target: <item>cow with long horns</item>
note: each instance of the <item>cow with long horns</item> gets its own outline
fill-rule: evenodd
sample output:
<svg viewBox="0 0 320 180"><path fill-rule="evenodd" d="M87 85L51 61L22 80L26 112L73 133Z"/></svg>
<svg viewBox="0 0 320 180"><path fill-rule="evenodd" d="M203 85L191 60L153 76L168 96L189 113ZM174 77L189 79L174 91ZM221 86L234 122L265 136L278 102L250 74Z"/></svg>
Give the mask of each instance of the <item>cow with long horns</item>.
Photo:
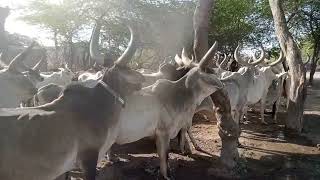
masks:
<svg viewBox="0 0 320 180"><path fill-rule="evenodd" d="M43 80L37 72L32 69L27 67L23 62L35 44L36 43L32 43L29 47L19 54L11 61L9 65L0 70L0 108L19 107L20 104L25 101L32 97L37 91L37 90L31 79L38 79L39 81Z"/></svg>
<svg viewBox="0 0 320 180"><path fill-rule="evenodd" d="M51 103L41 106L33 108L9 109L0 109L0 120L2 130L0 132L0 179L15 180L51 180L72 169L77 161L79 162L85 174L85 178L89 180L94 180L96 175L96 169L97 161L103 158L106 152L111 147L115 127L118 123L121 109L126 106L127 96L135 91L139 90L144 79L140 73L130 69L127 65L135 52L136 48L135 43L135 34L130 26L131 39L127 48L120 58L112 64L110 68L106 70L102 78L95 86L91 88L76 84L72 84L66 87L61 96Z"/></svg>
<svg viewBox="0 0 320 180"><path fill-rule="evenodd" d="M259 59L254 58L253 62L243 60L240 56L239 50L240 46L238 46L235 51L234 57L236 61L244 66L243 70L247 69L246 70L247 74L243 74L247 80L247 86L248 90L246 104L247 105L254 105L260 101L261 105L260 111L261 115L261 122L265 124L264 115L265 101L267 96L268 90L271 85L273 81L283 77L287 75L287 72L282 72L277 74L272 71L272 66L275 66L280 63L284 60L282 51L280 53L280 57L276 61L262 67L256 67L264 61L265 53L262 47L262 54ZM247 115L247 106L246 107L243 114Z"/></svg>

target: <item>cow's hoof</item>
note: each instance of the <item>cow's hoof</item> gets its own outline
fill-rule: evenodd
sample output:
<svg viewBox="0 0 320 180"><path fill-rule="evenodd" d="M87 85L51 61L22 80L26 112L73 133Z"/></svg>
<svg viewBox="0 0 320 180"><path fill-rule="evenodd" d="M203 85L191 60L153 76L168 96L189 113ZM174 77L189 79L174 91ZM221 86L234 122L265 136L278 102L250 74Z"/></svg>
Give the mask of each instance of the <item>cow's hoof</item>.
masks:
<svg viewBox="0 0 320 180"><path fill-rule="evenodd" d="M237 147L239 148L243 148L244 147L238 140L237 142Z"/></svg>
<svg viewBox="0 0 320 180"><path fill-rule="evenodd" d="M160 172L160 168L158 171L158 176L157 180L176 180L173 178L174 177L170 175L172 174L170 168L169 171L169 175L167 176L163 176Z"/></svg>

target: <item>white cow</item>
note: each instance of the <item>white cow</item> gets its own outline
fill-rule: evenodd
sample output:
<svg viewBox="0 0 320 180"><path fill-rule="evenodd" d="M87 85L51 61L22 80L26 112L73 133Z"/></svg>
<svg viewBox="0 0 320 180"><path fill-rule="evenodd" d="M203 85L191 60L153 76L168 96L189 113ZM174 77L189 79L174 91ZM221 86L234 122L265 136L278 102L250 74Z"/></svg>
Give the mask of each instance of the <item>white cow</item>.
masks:
<svg viewBox="0 0 320 180"><path fill-rule="evenodd" d="M178 132L181 130L185 133L189 130L192 124L192 118L198 105L207 97L218 89L223 88L223 84L218 80L217 76L203 72L204 68L208 60L212 58L217 47L216 42L200 62L198 66L191 69L187 74L177 81L159 80L153 85L143 88L140 92L128 97L126 106L120 114L120 119L119 130L115 138L115 142L118 144L123 144L133 142L146 137L155 137L156 141L157 149L160 159L160 171L164 178L169 179L167 172L168 146L171 139L177 136ZM185 142L183 139L181 142Z"/></svg>
<svg viewBox="0 0 320 180"><path fill-rule="evenodd" d="M287 72L284 72L277 74L272 71L272 66L274 66L283 61L283 54L284 53L280 52L280 57L275 62L271 63L267 66L263 67L258 67L256 66L264 60L264 51L262 51L262 55L260 59L253 62L248 62L241 59L239 53L239 45L236 49L234 56L235 56L235 60L240 64L245 65L244 69L247 69L247 73L243 75L247 78L247 84L248 92L247 96L246 105L253 105L259 102L260 100L261 106L260 110L261 116L261 122L265 124L267 124L264 119L264 113L265 101L267 96L268 90L273 81L283 77L286 76ZM247 112L247 106L244 111L245 116Z"/></svg>

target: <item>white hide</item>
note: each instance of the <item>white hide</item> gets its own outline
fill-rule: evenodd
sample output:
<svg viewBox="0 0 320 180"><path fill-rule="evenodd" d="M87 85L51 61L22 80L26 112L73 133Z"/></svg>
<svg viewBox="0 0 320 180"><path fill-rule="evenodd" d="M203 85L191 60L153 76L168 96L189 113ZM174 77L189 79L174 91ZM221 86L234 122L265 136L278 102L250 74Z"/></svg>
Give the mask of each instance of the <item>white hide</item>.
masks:
<svg viewBox="0 0 320 180"><path fill-rule="evenodd" d="M96 80L100 79L103 75L103 72L99 71L95 73L85 72L80 75L79 74L78 81L79 81L83 82L89 80Z"/></svg>
<svg viewBox="0 0 320 180"><path fill-rule="evenodd" d="M61 86L65 86L71 83L72 80L74 76L74 73L67 69L63 68L59 68L59 71L57 72L43 72L39 74L45 79L41 82L38 82L36 86L38 88L51 84L56 84Z"/></svg>

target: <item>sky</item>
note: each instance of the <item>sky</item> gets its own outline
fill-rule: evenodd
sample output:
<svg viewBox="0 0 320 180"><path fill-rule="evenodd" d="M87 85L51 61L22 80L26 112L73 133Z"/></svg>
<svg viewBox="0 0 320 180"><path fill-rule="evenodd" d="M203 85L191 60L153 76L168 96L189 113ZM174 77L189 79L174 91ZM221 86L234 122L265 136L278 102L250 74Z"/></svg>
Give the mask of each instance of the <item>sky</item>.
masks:
<svg viewBox="0 0 320 180"><path fill-rule="evenodd" d="M10 14L6 21L5 28L9 33L16 33L28 36L32 38L36 38L40 43L46 46L52 46L55 44L54 43L50 38L51 33L38 26L35 26L27 24L22 21L17 19L19 15L18 11L14 9L20 6L25 4L29 1L31 0L0 0L0 5L1 7L5 7L7 6L11 9ZM62 0L60 0L52 0L52 2L58 2Z"/></svg>

